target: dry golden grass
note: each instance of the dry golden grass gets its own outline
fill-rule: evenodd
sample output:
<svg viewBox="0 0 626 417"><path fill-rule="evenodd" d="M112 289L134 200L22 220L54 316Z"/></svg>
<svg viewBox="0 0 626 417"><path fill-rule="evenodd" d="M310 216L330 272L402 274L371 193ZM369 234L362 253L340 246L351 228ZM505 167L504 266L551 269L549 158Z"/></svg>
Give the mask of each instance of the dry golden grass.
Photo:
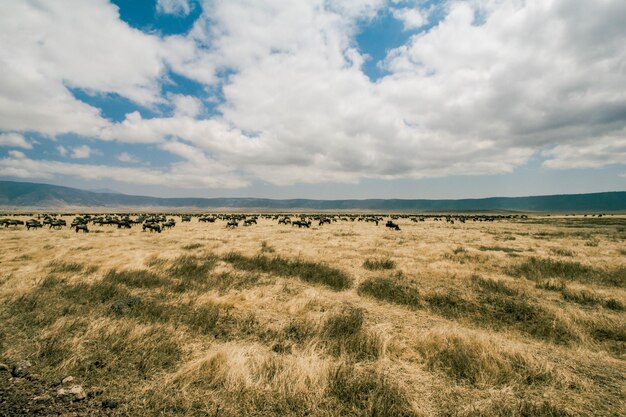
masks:
<svg viewBox="0 0 626 417"><path fill-rule="evenodd" d="M366 222L342 221L305 230L261 218L257 225L230 230L223 223L182 223L160 234L92 225L88 234L64 230L0 228L0 363L30 359L35 371L51 382L70 375L83 385L103 387L105 397L119 401L120 406L109 414L141 416L165 415L274 416L611 416L626 415L626 261L624 257L625 216L597 218L532 216L526 220L455 223L398 219L400 232Z"/></svg>

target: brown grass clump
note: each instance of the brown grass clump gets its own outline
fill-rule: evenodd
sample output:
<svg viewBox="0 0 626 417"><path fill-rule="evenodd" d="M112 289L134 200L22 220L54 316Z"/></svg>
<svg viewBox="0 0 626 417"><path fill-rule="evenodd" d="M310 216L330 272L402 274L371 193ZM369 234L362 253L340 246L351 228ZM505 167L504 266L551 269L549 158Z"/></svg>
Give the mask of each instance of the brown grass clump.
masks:
<svg viewBox="0 0 626 417"><path fill-rule="evenodd" d="M50 272L54 273L67 274L85 274L87 275L93 273L98 269L96 266L92 266L86 267L83 263L75 262L67 262L59 260L54 260L48 264L49 269L50 267Z"/></svg>
<svg viewBox="0 0 626 417"><path fill-rule="evenodd" d="M103 279L114 284L120 284L132 288L155 288L162 287L168 284L170 282L159 275L146 270L125 270L121 271L111 270L105 274Z"/></svg>
<svg viewBox="0 0 626 417"><path fill-rule="evenodd" d="M509 274L517 277L522 276L535 281L541 280L547 278L560 278L566 280L572 280L589 283L595 283L609 286L622 287L626 287L626 267L621 267L611 270L599 269L584 265L578 262L562 261L532 257L526 261L508 269Z"/></svg>
<svg viewBox="0 0 626 417"><path fill-rule="evenodd" d="M421 339L417 349L424 357L427 365L430 369L442 372L451 378L459 382L477 386L493 386L514 384L539 385L551 382L554 378L552 367L548 364L540 361L526 353L501 347L488 340L484 340L472 334L438 333L426 333Z"/></svg>
<svg viewBox="0 0 626 417"><path fill-rule="evenodd" d="M475 290L474 298L454 290L438 291L425 295L424 299L428 302L428 306L431 310L448 318L467 320L479 326L498 330L503 329L513 329L540 339L560 344L565 344L578 341L579 337L575 329L567 322L548 308L535 304L525 295L501 282L485 279L478 276L472 276Z"/></svg>
<svg viewBox="0 0 626 417"><path fill-rule="evenodd" d="M270 273L282 276L297 276L305 282L323 284L335 290L342 290L351 286L352 280L346 273L338 269L319 263L310 262L297 259L293 260L288 259L277 256L271 258L263 255L259 255L254 257L248 257L235 253L231 253L223 257L225 261L231 263L235 268L251 271Z"/></svg>
<svg viewBox="0 0 626 417"><path fill-rule="evenodd" d="M353 365L341 365L331 370L329 378L329 395L336 399L342 408L340 415L395 417L408 417L416 415L401 388L386 375L371 368L360 368Z"/></svg>
<svg viewBox="0 0 626 417"><path fill-rule="evenodd" d="M185 245L181 247L181 249L189 251L201 248L203 247L203 245L199 243L193 243L191 244Z"/></svg>
<svg viewBox="0 0 626 417"><path fill-rule="evenodd" d="M364 261L363 266L365 269L373 271L378 270L387 270L395 268L395 262L392 260L387 258L385 259L368 259Z"/></svg>
<svg viewBox="0 0 626 417"><path fill-rule="evenodd" d="M379 300L407 306L412 308L416 308L420 306L420 297L419 290L414 286L404 282L400 277L374 278L364 280L359 286L358 290L359 294L372 297Z"/></svg>
<svg viewBox="0 0 626 417"><path fill-rule="evenodd" d="M170 266L166 272L170 276L178 278L187 279L201 280L205 278L207 273L214 268L218 257L210 256L201 257L186 255L182 255L172 261Z"/></svg>
<svg viewBox="0 0 626 417"><path fill-rule="evenodd" d="M484 251L492 251L508 253L514 253L521 252L521 250L513 248L497 246L481 246L480 245L479 250Z"/></svg>
<svg viewBox="0 0 626 417"><path fill-rule="evenodd" d="M474 275L471 278L474 285L484 292L491 293L502 294L506 296L515 296L519 294L518 290L509 286L503 282L490 279L486 279L481 277L482 276Z"/></svg>
<svg viewBox="0 0 626 417"><path fill-rule="evenodd" d="M355 308L351 306L347 306L338 312L328 317L325 322L322 331L322 336L326 341L326 343L332 353L337 356L346 355L354 358L358 360L375 359L382 355L383 348L383 344L380 338L375 334L364 329L364 313L362 309Z"/></svg>
<svg viewBox="0 0 626 417"><path fill-rule="evenodd" d="M550 291L555 291L559 292L564 290L566 287L566 282L561 279L546 279L548 280L536 281L536 288L544 289Z"/></svg>

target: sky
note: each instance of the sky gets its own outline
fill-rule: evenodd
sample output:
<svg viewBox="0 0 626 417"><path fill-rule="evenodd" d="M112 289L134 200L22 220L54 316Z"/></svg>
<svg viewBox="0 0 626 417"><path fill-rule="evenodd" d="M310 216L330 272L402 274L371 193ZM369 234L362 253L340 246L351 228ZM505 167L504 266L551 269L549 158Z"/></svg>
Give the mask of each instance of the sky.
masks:
<svg viewBox="0 0 626 417"><path fill-rule="evenodd" d="M622 0L59 0L0 0L0 180L42 182L93 190L108 189L125 193L169 197L243 197L332 199L351 198L459 198L538 195L626 190L626 2Z"/></svg>

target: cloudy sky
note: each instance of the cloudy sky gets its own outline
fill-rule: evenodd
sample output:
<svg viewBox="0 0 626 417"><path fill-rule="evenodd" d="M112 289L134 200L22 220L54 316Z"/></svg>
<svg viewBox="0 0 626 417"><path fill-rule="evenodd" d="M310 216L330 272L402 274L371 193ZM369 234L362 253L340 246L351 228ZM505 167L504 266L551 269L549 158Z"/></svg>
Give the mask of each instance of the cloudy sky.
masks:
<svg viewBox="0 0 626 417"><path fill-rule="evenodd" d="M0 179L43 182L93 189L106 188L128 193L163 196L237 196L287 198L454 198L504 195L508 196L626 190L626 0L177 0L0 0Z"/></svg>

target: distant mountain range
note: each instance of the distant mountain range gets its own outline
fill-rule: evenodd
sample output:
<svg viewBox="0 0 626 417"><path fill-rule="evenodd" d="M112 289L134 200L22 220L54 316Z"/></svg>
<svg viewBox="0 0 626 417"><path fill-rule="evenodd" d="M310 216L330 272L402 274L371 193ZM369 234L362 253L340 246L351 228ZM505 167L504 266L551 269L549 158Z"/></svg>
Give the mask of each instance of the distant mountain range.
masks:
<svg viewBox="0 0 626 417"><path fill-rule="evenodd" d="M581 194L517 197L497 197L473 199L443 200L411 199L318 200L306 199L292 199L282 200L255 198L163 198L129 195L117 193L87 191L68 187L37 183L6 181L0 181L0 207L6 209L59 209L72 207L107 208L125 207L130 208L137 208L214 209L303 210L359 210L382 211L449 211L453 212L466 211L509 211L532 212L575 212L626 211L626 191Z"/></svg>

